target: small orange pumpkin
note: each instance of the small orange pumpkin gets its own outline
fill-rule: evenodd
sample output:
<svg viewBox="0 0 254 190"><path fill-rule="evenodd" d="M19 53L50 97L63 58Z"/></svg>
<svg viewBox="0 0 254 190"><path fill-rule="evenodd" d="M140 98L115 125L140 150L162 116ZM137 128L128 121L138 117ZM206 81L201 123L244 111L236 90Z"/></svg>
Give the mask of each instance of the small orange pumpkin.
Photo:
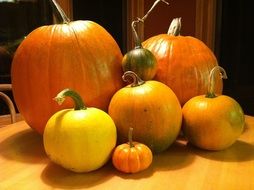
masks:
<svg viewBox="0 0 254 190"><path fill-rule="evenodd" d="M244 128L245 120L243 111L240 105L234 99L230 97L225 95L221 95L217 96L214 92L214 74L217 69L221 69L223 74L224 79L226 76L225 70L221 67L217 66L211 70L210 75L210 86L206 95L202 95L194 97L187 101L182 110L183 114L183 132L186 137L190 143L200 148L207 150L220 150L225 149L232 145L237 139L241 134Z"/></svg>
<svg viewBox="0 0 254 190"><path fill-rule="evenodd" d="M132 134L133 128L130 128L128 134L129 142L117 146L114 151L113 153L112 160L114 167L118 170L127 173L136 173L146 169L151 165L153 157L151 150L144 144L137 142L133 142L132 139Z"/></svg>
<svg viewBox="0 0 254 190"><path fill-rule="evenodd" d="M179 133L182 120L182 112L180 104L175 94L169 87L162 83L154 80L144 81L132 71L128 71L124 73L123 78L126 81L128 77L132 77L133 83L117 91L112 98L109 107L109 114L115 122L117 129L117 136L119 144L128 141L128 131L130 127L134 127L133 137L139 142L146 144L151 149L153 153L158 153L167 149L175 140Z"/></svg>

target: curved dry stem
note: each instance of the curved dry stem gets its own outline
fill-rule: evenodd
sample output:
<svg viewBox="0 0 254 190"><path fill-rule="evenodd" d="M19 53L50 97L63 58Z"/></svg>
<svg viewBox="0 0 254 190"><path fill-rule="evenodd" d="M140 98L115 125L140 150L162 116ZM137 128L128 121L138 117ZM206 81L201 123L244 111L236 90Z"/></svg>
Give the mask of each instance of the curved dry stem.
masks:
<svg viewBox="0 0 254 190"><path fill-rule="evenodd" d="M126 71L123 75L122 77L123 81L128 82L128 79L126 78L131 77L133 81L131 84L131 87L135 87L141 85L145 83L137 74L132 71Z"/></svg>
<svg viewBox="0 0 254 190"><path fill-rule="evenodd" d="M225 69L220 66L215 66L210 72L209 76L209 80L208 91L206 97L207 97L211 98L216 97L215 92L215 73L219 71L220 73L221 78L223 79L227 79L227 75Z"/></svg>
<svg viewBox="0 0 254 190"><path fill-rule="evenodd" d="M61 92L57 94L57 96L53 99L60 105L64 102L66 97L70 97L74 100L75 106L75 110L79 110L86 109L86 106L85 106L83 101L80 95L76 92L72 90L67 88L67 89L62 90Z"/></svg>
<svg viewBox="0 0 254 190"><path fill-rule="evenodd" d="M163 0L156 0L153 4L152 6L142 18L137 17L137 20L132 21L131 25L132 29L132 30L134 37L135 48L141 48L142 46L141 41L139 37L135 28L136 27L138 23L144 23L145 20L152 11L156 5L160 2L163 2L168 5L170 4L167 1Z"/></svg>
<svg viewBox="0 0 254 190"><path fill-rule="evenodd" d="M162 2L168 5L170 4L166 1L164 0L156 0L152 6L142 18L143 19L138 18L138 20L142 21L143 23L145 20L152 11L156 5L160 2Z"/></svg>
<svg viewBox="0 0 254 190"><path fill-rule="evenodd" d="M139 21L137 20L134 21L133 20L131 24L133 36L134 40L135 48L141 48L142 46L141 41L139 37L135 28L137 23L139 23Z"/></svg>

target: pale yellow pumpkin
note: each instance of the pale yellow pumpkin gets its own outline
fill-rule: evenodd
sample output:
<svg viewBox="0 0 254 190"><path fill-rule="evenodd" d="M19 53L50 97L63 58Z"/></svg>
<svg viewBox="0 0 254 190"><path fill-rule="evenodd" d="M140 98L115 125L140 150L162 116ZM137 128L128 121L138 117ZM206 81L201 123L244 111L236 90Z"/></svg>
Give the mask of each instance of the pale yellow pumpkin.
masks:
<svg viewBox="0 0 254 190"><path fill-rule="evenodd" d="M49 119L44 130L43 139L45 150L50 159L54 162L69 170L76 172L87 172L95 170L101 167L111 158L111 154L116 144L116 128L114 123L108 114L101 110L96 108L86 108L83 103L79 95L73 91L67 89L58 94L57 99L58 102L63 102L65 96L70 96L74 98L75 102L75 109L65 109L57 112Z"/></svg>

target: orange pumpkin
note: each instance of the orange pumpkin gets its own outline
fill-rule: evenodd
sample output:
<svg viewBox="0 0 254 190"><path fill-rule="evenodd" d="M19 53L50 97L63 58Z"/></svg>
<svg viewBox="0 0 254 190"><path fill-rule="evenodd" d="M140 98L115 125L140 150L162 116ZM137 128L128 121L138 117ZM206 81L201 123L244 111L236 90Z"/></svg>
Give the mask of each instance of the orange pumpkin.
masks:
<svg viewBox="0 0 254 190"><path fill-rule="evenodd" d="M214 91L214 74L217 69L221 69L224 74L224 78L227 76L223 68L217 66L211 71L210 78L210 83L208 91L206 95L202 95L191 98L183 107L183 132L186 137L190 143L200 148L208 150L220 150L225 149L232 145L237 139L243 131L245 122L243 110L237 101L230 97L225 95L221 95L217 96Z"/></svg>
<svg viewBox="0 0 254 190"><path fill-rule="evenodd" d="M153 53L157 60L158 66L156 75L154 79L164 83L170 87L174 91L182 105L191 98L198 95L205 94L208 86L208 82L207 77L209 73L214 66L218 65L217 60L215 56L211 50L201 41L196 38L189 36L181 36L180 33L181 23L180 18L173 20L171 24L169 29L168 34L162 34L154 36L146 40L142 43L143 47L149 49ZM218 75L216 78L215 92L221 94L222 92L222 80Z"/></svg>
<svg viewBox="0 0 254 190"><path fill-rule="evenodd" d="M145 144L155 153L161 152L167 149L175 140L180 130L182 118L181 106L174 92L166 85L160 82L151 80L145 82L138 77L133 71L128 71L123 74L123 79L127 81L127 77L132 77L133 83L117 91L112 98L109 107L109 114L115 122L117 129L117 134L119 143L125 143L128 139L128 131L131 126L134 130L133 137L138 142Z"/></svg>
<svg viewBox="0 0 254 190"><path fill-rule="evenodd" d="M117 146L114 151L113 153L112 160L114 167L120 171L127 173L136 173L146 169L151 165L153 156L151 150L145 145L141 143L132 141L132 134L133 128L130 128L128 138L129 138L129 142Z"/></svg>
<svg viewBox="0 0 254 190"><path fill-rule="evenodd" d="M100 25L91 21L78 21L70 22L63 16L63 24L58 24L40 27L31 32L20 45L17 50L13 59L11 72L14 98L19 110L29 125L37 131L42 134L46 123L50 116L57 111L68 107L72 107L72 102L68 101L60 108L51 98L61 90L67 87L71 88L79 92L82 97L86 100L86 105L90 107L96 107L106 111L112 96L122 85L121 77L123 72L121 66L122 54L118 45L111 35ZM58 9L62 16L64 13Z"/></svg>

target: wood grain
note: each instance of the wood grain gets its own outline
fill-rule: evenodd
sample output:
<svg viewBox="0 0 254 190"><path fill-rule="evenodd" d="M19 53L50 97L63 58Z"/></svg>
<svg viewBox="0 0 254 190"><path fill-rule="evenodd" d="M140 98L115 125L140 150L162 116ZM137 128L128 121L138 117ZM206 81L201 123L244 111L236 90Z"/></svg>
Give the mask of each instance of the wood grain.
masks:
<svg viewBox="0 0 254 190"><path fill-rule="evenodd" d="M152 165L145 171L135 174L124 174L115 170L110 161L103 167L95 171L89 173L77 174L66 170L52 163L45 154L42 141L42 137L34 131L23 121L0 128L0 190L11 189L34 189L38 190L57 189L76 189L129 190L151 190L157 189L160 190L168 189L173 190L226 190L249 190L254 189L254 117L246 116L246 128L244 132L236 143L226 150L217 152L200 150L191 146L183 139L179 139L166 151L155 156Z"/></svg>
<svg viewBox="0 0 254 190"><path fill-rule="evenodd" d="M213 51L214 51L215 45L215 36L216 16L216 8L217 0L209 0L205 1L201 0L196 0L196 12L195 31L195 37L201 40Z"/></svg>

